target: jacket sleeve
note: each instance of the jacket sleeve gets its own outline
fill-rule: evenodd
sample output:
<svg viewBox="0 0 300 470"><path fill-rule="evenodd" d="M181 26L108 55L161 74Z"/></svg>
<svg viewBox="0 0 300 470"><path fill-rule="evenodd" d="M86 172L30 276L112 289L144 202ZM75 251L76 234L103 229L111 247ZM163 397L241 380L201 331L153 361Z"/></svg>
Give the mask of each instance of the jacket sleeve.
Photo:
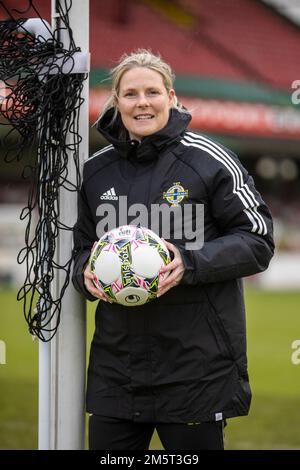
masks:
<svg viewBox="0 0 300 470"><path fill-rule="evenodd" d="M73 230L73 240L74 244L73 251L73 266L72 281L74 286L77 291L84 295L86 299L93 301L98 299L88 292L85 286L83 272L86 265L89 260L90 254L94 243L97 239L96 230L89 206L87 202L84 188L82 185L78 198L78 218Z"/></svg>
<svg viewBox="0 0 300 470"><path fill-rule="evenodd" d="M253 180L235 156L235 165L238 165L238 172L234 172L222 165L218 169L208 190L209 198L207 209L214 221L220 235L214 239L205 241L201 249L195 250L186 250L183 246L179 247L182 255L184 264L186 269L181 283L193 285L224 281L247 276L263 271L267 268L274 253L273 230L272 217L266 205L255 188Z"/></svg>

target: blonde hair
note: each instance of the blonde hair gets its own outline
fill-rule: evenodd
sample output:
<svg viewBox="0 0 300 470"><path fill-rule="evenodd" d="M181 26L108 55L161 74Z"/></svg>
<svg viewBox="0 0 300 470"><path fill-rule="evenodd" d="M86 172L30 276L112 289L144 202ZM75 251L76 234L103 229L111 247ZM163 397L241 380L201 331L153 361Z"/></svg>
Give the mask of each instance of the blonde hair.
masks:
<svg viewBox="0 0 300 470"><path fill-rule="evenodd" d="M144 49L138 49L129 54L125 54L121 57L117 66L110 70L110 75L112 82L111 94L104 105L99 119L103 116L108 109L113 108L115 109L112 119L112 124L115 120L118 112L117 105L117 99L119 92L121 79L125 72L136 67L145 67L160 73L163 78L165 87L168 92L173 88L173 83L175 79L175 75L172 71L171 67L166 62L162 60L161 56L153 54L150 50ZM175 93L171 103L171 108L175 108L182 112L188 112L178 101Z"/></svg>

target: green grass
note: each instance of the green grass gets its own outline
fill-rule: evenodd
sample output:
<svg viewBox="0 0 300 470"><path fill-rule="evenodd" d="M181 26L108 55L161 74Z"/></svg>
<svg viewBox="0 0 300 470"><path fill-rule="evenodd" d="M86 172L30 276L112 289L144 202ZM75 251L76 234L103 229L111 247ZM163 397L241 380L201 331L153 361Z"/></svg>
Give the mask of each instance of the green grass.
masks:
<svg viewBox="0 0 300 470"><path fill-rule="evenodd" d="M267 292L248 290L246 296L248 339L249 372L253 395L253 400L249 417L230 419L226 434L225 432L227 448L238 449L300 449L299 420L300 398L300 366L292 365L291 356L293 351L291 347L293 341L300 338L300 318L299 314L300 292L291 293Z"/></svg>
<svg viewBox="0 0 300 470"><path fill-rule="evenodd" d="M266 292L248 289L246 293L248 338L249 371L253 394L253 399L250 416L229 420L225 432L226 449L300 449L299 417L300 401L300 366L293 365L291 361L292 350L291 345L295 339L300 339L300 317L299 313L300 293ZM37 397L38 375L38 343L32 341L31 336L27 333L26 324L22 314L22 305L15 300L16 292L11 290L0 291L0 339L6 343L6 365L0 365L0 449L37 449ZM89 304L88 315L88 343L90 342L93 329L95 304ZM160 449L161 445L155 433L151 443L151 449Z"/></svg>

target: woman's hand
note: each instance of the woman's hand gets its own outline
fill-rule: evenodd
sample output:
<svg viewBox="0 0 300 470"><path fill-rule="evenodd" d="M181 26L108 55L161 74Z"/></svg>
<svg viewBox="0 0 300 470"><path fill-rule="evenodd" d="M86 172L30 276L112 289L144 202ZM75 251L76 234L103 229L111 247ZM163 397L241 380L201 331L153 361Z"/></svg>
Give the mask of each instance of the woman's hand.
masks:
<svg viewBox="0 0 300 470"><path fill-rule="evenodd" d="M94 284L94 280L98 279L97 278L95 274L90 272L90 263L88 262L83 274L84 274L84 283L86 288L94 297L98 298L103 301L113 303L106 295L102 289ZM92 254L92 252L97 242L95 242L91 251Z"/></svg>
<svg viewBox="0 0 300 470"><path fill-rule="evenodd" d="M159 297L166 293L171 288L179 284L183 276L185 269L183 262L182 257L178 248L169 242L164 241L168 249L174 253L174 257L172 261L167 265L162 267L160 271L161 275L158 287L158 292L157 297Z"/></svg>

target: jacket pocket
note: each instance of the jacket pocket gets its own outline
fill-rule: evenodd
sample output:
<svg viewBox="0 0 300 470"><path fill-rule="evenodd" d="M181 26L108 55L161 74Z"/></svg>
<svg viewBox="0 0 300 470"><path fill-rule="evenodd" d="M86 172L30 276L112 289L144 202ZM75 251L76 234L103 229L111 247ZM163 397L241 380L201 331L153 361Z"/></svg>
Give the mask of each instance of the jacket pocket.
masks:
<svg viewBox="0 0 300 470"><path fill-rule="evenodd" d="M235 354L230 341L229 336L226 331L222 322L209 299L208 300L208 304L209 308L207 310L207 321L215 338L216 341L223 356L227 358L234 359Z"/></svg>
<svg viewBox="0 0 300 470"><path fill-rule="evenodd" d="M222 328L221 328L218 320L215 315L212 311L208 311L207 314L207 322L210 328L212 334L216 342L221 355L226 358L228 358L232 359L233 357L225 336L223 333Z"/></svg>

